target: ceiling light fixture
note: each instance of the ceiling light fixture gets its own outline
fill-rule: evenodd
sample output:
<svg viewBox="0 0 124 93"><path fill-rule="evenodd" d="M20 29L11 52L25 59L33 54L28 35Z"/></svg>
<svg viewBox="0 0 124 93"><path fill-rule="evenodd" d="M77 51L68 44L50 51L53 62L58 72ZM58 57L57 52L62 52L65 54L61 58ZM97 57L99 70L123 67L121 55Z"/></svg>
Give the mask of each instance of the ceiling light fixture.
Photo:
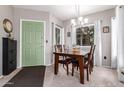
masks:
<svg viewBox="0 0 124 93"><path fill-rule="evenodd" d="M73 19L71 19L71 25L74 26L80 26L86 24L84 23L88 23L88 18L84 18L81 16L80 15L80 6L79 5L75 5L75 13L77 18Z"/></svg>

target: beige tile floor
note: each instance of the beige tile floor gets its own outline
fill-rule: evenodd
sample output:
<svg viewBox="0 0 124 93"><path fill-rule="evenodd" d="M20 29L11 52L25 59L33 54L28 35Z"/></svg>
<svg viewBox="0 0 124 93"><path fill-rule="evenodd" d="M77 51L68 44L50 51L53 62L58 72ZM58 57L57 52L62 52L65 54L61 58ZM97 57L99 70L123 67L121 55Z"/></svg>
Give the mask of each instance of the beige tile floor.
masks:
<svg viewBox="0 0 124 93"><path fill-rule="evenodd" d="M80 84L79 79L79 72L75 70L74 76L72 78L71 73L71 66L69 70L70 72L68 76L67 77L65 69L62 69L64 68L60 65L59 71L58 75L54 75L53 68L53 66L50 66L46 67L45 77L44 82L44 87L124 87L124 84L119 82L117 78L117 74L116 70L114 70L102 67L94 67L94 71L93 72L90 76L90 80L89 83L86 79L86 74L85 77L85 82L84 86L83 84ZM9 75L5 76L2 78L0 78L0 86L2 86L11 79L14 75L18 73L21 69L16 69L14 72Z"/></svg>
<svg viewBox="0 0 124 93"><path fill-rule="evenodd" d="M0 87L2 87L4 85L13 77L22 69L20 68L17 69L10 74L2 77L1 79L0 77Z"/></svg>

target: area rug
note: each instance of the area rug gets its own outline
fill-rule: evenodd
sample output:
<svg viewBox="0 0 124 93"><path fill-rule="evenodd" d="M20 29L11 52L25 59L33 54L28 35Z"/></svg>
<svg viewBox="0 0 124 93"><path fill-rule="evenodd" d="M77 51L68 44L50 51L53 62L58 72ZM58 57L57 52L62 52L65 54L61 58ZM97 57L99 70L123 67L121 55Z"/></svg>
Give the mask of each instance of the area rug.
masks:
<svg viewBox="0 0 124 93"><path fill-rule="evenodd" d="M17 74L9 81L3 86L5 87L43 87L45 72L45 68L47 67L43 66L32 66L30 67L25 67Z"/></svg>

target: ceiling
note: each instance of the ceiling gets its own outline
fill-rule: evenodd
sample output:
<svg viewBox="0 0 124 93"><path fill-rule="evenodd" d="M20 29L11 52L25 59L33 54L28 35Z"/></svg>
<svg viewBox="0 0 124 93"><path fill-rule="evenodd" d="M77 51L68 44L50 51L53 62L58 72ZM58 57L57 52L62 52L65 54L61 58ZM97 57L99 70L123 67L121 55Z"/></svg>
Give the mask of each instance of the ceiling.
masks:
<svg viewBox="0 0 124 93"><path fill-rule="evenodd" d="M76 9L76 5L14 5L13 7L28 9L40 11L43 11L51 13L53 15L63 21L66 20L73 18L75 18L77 15ZM114 5L81 5L79 6L80 12L80 16L82 16L98 12L114 8L117 6Z"/></svg>

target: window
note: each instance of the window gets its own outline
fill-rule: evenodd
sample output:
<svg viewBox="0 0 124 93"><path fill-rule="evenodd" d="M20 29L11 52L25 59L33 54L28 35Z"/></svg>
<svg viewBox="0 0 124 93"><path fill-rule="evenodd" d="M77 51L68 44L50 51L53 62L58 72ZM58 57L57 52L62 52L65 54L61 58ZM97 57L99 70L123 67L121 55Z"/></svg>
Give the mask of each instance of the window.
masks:
<svg viewBox="0 0 124 93"><path fill-rule="evenodd" d="M85 46L89 46L93 44L94 44L94 27L92 24L91 26L87 26L78 28L76 30L76 45Z"/></svg>

